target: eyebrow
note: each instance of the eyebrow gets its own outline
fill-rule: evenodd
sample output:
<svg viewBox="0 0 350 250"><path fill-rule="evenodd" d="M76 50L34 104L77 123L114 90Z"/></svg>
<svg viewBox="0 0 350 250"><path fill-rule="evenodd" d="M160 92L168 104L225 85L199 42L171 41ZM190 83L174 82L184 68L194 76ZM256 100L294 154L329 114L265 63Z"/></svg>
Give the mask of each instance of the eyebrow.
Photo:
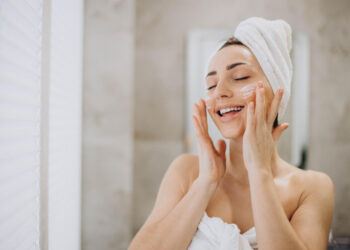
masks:
<svg viewBox="0 0 350 250"><path fill-rule="evenodd" d="M238 63L234 63L226 66L226 70L230 70L240 65L245 64L247 63L241 62L236 62ZM208 73L206 77L213 75L216 75L217 73L216 71L212 71Z"/></svg>

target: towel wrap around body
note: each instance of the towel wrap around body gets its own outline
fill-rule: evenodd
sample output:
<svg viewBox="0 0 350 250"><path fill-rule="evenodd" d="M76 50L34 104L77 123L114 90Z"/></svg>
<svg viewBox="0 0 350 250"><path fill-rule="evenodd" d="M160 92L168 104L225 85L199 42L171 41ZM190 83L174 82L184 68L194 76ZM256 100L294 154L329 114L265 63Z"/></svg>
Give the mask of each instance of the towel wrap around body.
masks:
<svg viewBox="0 0 350 250"><path fill-rule="evenodd" d="M187 250L254 250L258 249L256 235L255 226L246 231L245 233L241 234L240 230L236 224L231 224L224 222L221 218L217 217L209 217L205 211L198 226L198 228Z"/></svg>

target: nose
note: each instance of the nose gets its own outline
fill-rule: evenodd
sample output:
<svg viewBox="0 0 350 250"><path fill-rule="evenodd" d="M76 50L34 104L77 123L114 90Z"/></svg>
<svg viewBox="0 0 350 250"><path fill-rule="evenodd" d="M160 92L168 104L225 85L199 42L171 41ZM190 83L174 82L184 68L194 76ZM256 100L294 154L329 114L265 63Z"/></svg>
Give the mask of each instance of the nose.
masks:
<svg viewBox="0 0 350 250"><path fill-rule="evenodd" d="M232 97L233 93L233 92L229 87L225 81L223 81L218 83L215 89L215 97L218 98L228 97Z"/></svg>

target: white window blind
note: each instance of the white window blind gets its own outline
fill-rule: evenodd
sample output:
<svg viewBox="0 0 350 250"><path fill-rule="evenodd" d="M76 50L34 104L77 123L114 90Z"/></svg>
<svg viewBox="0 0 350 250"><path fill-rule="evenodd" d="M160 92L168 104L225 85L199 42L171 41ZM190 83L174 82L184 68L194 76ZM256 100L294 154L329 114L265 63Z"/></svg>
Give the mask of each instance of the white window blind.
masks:
<svg viewBox="0 0 350 250"><path fill-rule="evenodd" d="M49 139L49 170L48 174L49 180L49 205L48 209L49 229L49 250L67 250L80 249L80 223L81 170L81 108L82 40L82 0L73 1L69 0L51 1L50 72Z"/></svg>
<svg viewBox="0 0 350 250"><path fill-rule="evenodd" d="M23 249L63 250L80 249L81 199L81 119L82 31L82 0L0 0L0 250Z"/></svg>
<svg viewBox="0 0 350 250"><path fill-rule="evenodd" d="M38 0L25 1L11 0L0 0L0 249L39 249L39 239L40 179L40 100L41 72L41 53L42 1Z"/></svg>

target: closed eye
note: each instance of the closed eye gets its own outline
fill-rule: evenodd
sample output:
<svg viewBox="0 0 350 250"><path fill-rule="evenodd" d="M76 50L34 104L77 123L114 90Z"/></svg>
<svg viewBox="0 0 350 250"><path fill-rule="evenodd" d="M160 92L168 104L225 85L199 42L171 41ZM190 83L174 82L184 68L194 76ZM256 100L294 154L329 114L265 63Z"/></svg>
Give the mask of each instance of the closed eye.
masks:
<svg viewBox="0 0 350 250"><path fill-rule="evenodd" d="M212 86L208 88L206 89L209 90L216 86L217 85L214 85Z"/></svg>
<svg viewBox="0 0 350 250"><path fill-rule="evenodd" d="M236 80L241 80L248 79L250 77L248 76L244 77L235 79Z"/></svg>
<svg viewBox="0 0 350 250"><path fill-rule="evenodd" d="M236 80L244 80L249 78L249 76L244 77L235 79ZM208 88L206 89L209 90L215 87L217 85L214 85Z"/></svg>

